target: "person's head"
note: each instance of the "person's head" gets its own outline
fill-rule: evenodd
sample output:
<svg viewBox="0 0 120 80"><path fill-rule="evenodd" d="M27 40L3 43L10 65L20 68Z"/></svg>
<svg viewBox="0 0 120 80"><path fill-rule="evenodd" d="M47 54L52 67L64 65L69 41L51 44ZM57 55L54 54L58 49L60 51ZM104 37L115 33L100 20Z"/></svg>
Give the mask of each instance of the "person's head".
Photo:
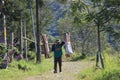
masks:
<svg viewBox="0 0 120 80"><path fill-rule="evenodd" d="M56 44L60 44L60 40L56 40Z"/></svg>

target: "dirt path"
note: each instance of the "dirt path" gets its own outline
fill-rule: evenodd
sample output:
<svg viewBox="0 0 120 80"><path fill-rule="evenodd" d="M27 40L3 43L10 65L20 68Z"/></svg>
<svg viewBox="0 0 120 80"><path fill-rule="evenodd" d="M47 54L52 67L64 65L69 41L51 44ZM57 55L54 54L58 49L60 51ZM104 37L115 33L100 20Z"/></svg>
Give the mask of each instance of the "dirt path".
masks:
<svg viewBox="0 0 120 80"><path fill-rule="evenodd" d="M54 74L53 71L50 71L45 73L41 75L30 77L25 80L79 80L76 78L76 74L81 73L79 72L86 68L88 68L88 67L93 65L93 63L89 62L85 62L81 61L83 62L63 62L63 72L62 73L58 73Z"/></svg>

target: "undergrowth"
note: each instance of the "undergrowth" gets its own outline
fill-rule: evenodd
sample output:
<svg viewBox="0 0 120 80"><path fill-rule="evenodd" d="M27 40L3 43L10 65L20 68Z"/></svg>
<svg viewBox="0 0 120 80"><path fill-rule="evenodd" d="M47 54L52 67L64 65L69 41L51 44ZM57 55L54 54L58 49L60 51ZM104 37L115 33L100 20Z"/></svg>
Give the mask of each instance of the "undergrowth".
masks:
<svg viewBox="0 0 120 80"><path fill-rule="evenodd" d="M9 64L7 69L0 69L0 80L23 80L29 76L31 76L44 73L44 72L52 69L53 67L53 62L51 61L51 57L50 59L42 59L42 62L39 64L35 64L37 63L33 60L34 61L24 61L26 60L16 61L14 60L13 62Z"/></svg>
<svg viewBox="0 0 120 80"><path fill-rule="evenodd" d="M104 53L104 58L105 56L104 61L105 65L105 69L99 68L101 67L97 68L96 69L95 65L91 67L90 67L86 70L79 73L78 78L78 80L120 80L120 66L119 68L120 64L120 60L119 56L114 55L113 57L113 55L109 55L106 53Z"/></svg>

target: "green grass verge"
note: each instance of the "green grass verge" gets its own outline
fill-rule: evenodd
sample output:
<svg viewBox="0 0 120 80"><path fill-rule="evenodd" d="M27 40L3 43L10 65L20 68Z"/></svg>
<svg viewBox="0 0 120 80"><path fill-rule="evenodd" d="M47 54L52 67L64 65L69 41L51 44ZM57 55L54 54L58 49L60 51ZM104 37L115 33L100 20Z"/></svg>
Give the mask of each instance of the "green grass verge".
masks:
<svg viewBox="0 0 120 80"><path fill-rule="evenodd" d="M7 69L1 69L0 72L0 80L25 80L25 78L28 78L26 77L36 75L44 73L46 71L53 69L53 63L51 59L53 59L51 58L49 59L42 59L42 62L40 64L36 64L35 61L26 61L22 60L18 62L19 61L14 61L10 64L9 65ZM18 69L18 64L22 65L21 64L22 64L23 68L24 66L25 70L23 69Z"/></svg>
<svg viewBox="0 0 120 80"><path fill-rule="evenodd" d="M112 56L105 54L104 53L105 59L104 58L105 65L105 69L97 68L96 69L95 65L79 73L78 78L78 80L120 80L120 66L119 68L120 64L120 58L117 57L119 56Z"/></svg>

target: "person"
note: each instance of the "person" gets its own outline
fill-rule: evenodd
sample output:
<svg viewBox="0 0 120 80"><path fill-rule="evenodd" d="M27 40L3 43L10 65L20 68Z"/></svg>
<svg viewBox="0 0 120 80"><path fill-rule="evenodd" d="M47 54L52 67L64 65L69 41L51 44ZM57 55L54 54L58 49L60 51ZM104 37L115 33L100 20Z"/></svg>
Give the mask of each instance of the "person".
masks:
<svg viewBox="0 0 120 80"><path fill-rule="evenodd" d="M59 63L59 72L62 72L62 46L66 43L64 42L60 42L60 40L56 40L56 43L52 45L52 51L54 51L54 73L57 73L57 63Z"/></svg>

